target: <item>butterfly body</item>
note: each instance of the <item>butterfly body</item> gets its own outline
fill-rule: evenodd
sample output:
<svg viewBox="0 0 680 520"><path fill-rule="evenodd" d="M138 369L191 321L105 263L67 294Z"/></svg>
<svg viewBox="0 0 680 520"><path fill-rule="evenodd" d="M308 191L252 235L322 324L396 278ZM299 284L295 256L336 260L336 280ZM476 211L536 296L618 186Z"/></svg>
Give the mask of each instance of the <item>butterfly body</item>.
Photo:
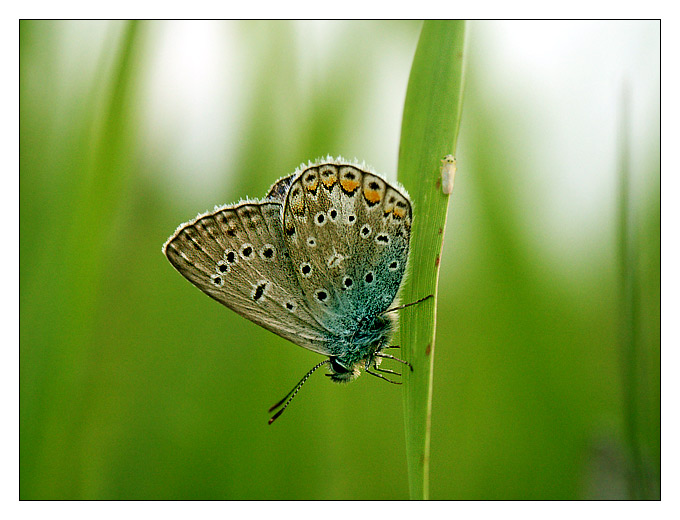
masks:
<svg viewBox="0 0 680 520"><path fill-rule="evenodd" d="M375 355L380 353L384 347L388 346L393 334L396 323L391 316L378 316L373 318L365 318L359 322L355 330L350 330L346 335L334 337L329 345L329 349L332 353L332 360L329 366L332 372L330 376L331 380L337 382L350 382L360 375L360 368L368 368L379 365L381 359Z"/></svg>
<svg viewBox="0 0 680 520"><path fill-rule="evenodd" d="M397 324L395 314L384 314L396 300L407 264L412 217L410 201L403 188L394 186L362 165L328 157L302 167L296 172L275 182L264 199L220 207L180 226L164 245L163 251L174 267L193 284L214 299L252 321L305 348L328 356L329 377L337 383L354 380L362 369L378 368L384 348L389 346Z"/></svg>

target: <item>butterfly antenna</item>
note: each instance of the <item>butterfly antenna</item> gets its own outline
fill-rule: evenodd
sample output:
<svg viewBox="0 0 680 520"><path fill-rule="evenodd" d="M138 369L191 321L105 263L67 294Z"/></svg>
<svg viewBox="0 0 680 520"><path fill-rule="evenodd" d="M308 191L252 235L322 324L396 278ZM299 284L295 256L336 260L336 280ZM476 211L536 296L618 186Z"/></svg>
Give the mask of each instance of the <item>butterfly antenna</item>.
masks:
<svg viewBox="0 0 680 520"><path fill-rule="evenodd" d="M270 408L268 411L271 412L283 404L283 407L270 418L268 422L271 425L283 412L298 392L302 386L312 374L315 371L320 367L330 362L330 358L321 362L312 368L286 396Z"/></svg>
<svg viewBox="0 0 680 520"><path fill-rule="evenodd" d="M427 300L434 297L431 293L430 295L413 302L401 305L398 306L384 311L379 314L384 314L400 310L404 308L418 304Z"/></svg>

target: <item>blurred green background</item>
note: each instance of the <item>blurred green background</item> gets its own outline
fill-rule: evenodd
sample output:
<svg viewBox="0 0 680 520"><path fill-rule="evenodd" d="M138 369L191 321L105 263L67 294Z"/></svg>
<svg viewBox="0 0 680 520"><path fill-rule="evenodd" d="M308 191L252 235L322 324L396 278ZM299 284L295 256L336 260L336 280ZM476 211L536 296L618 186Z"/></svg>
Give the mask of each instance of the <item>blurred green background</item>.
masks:
<svg viewBox="0 0 680 520"><path fill-rule="evenodd" d="M369 376L343 387L313 376L280 421L269 427L267 411L320 357L261 329L206 297L175 272L161 253L161 246L177 225L214 206L264 194L271 183L303 162L328 153L364 160L394 180L403 103L410 66L421 26L420 22L20 22L20 496L27 499L408 499L401 390ZM531 499L658 498L660 479L660 27L658 22L470 22L467 86L458 152L458 171L442 259L434 384L430 486L432 499ZM630 170L629 228L633 314L622 312L620 165ZM632 318L633 342L621 343ZM621 101L624 83L629 94L625 110Z"/></svg>

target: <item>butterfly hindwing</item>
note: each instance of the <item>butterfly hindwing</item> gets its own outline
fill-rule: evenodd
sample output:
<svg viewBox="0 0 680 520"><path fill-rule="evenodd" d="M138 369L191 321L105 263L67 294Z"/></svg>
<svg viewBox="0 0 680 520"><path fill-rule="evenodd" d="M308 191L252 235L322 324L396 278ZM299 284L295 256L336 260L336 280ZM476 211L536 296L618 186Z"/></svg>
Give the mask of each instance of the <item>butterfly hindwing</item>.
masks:
<svg viewBox="0 0 680 520"><path fill-rule="evenodd" d="M359 320L374 316L387 309L396 298L407 263L411 223L411 205L406 195L379 176L365 171L356 166L343 163L314 164L298 174L291 183L286 195L283 213L283 233L285 245L290 253L293 269L304 294L308 307L318 322L338 336L354 331Z"/></svg>
<svg viewBox="0 0 680 520"><path fill-rule="evenodd" d="M327 355L327 334L312 316L298 282L282 235L281 204L274 201L257 201L217 209L181 226L165 244L164 252L175 268L193 284L214 299L243 316L271 331L303 347Z"/></svg>

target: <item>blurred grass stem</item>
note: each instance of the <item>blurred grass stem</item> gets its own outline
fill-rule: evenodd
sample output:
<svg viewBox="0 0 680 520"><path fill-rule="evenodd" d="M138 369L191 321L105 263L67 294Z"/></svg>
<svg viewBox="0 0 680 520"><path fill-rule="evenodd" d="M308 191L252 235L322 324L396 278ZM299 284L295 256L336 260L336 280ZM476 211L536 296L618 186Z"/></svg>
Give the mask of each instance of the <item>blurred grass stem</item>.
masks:
<svg viewBox="0 0 680 520"><path fill-rule="evenodd" d="M628 85L624 83L621 96L621 119L619 131L619 156L618 165L619 187L618 233L620 302L620 345L622 356L622 378L624 423L627 452L630 462L630 471L628 482L630 499L651 499L651 484L648 480L644 466L640 443L640 429L639 418L643 403L641 397L641 392L645 386L638 376L642 350L641 346L639 306L640 302L637 242L634 213L631 200L630 149L629 137L630 127L629 118L630 106Z"/></svg>

